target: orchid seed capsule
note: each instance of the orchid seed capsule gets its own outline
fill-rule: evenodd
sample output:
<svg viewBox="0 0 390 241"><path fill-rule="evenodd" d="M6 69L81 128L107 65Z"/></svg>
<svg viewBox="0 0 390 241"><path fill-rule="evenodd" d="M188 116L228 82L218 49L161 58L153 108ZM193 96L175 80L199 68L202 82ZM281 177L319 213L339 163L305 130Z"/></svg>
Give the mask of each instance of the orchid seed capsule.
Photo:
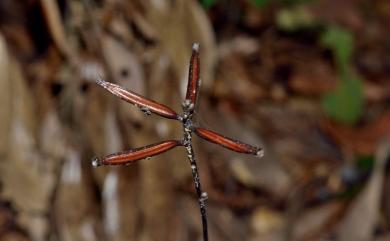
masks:
<svg viewBox="0 0 390 241"><path fill-rule="evenodd" d="M264 155L263 149L258 147L252 146L248 144L235 140L229 138L221 135L213 131L202 128L195 128L195 133L200 137L204 139L213 143L218 144L233 151L243 153L255 155L260 157Z"/></svg>
<svg viewBox="0 0 390 241"><path fill-rule="evenodd" d="M97 79L96 83L116 96L127 102L133 104L138 107L142 110L147 114L151 112L166 118L173 119L179 119L179 115L175 111L168 107L162 104L156 102L140 95L132 91L123 88L115 84L104 81L101 79Z"/></svg>
<svg viewBox="0 0 390 241"><path fill-rule="evenodd" d="M196 104L198 94L200 85L199 83L200 79L199 80L200 70L199 47L199 43L194 43L192 47L192 53L190 61L189 71L189 75L187 88L186 97L185 99L187 100L195 106Z"/></svg>
<svg viewBox="0 0 390 241"><path fill-rule="evenodd" d="M92 162L93 166L108 165L127 165L138 160L143 159L149 159L153 156L167 151L177 146L181 145L181 141L171 140L161 142L139 148L135 148L128 151L120 152L108 155L101 159L94 158Z"/></svg>

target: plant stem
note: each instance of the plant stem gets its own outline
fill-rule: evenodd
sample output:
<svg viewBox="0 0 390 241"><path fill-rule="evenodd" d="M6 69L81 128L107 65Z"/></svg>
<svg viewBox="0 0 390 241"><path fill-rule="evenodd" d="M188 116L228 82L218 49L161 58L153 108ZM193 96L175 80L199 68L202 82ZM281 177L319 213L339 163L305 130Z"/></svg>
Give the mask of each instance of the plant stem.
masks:
<svg viewBox="0 0 390 241"><path fill-rule="evenodd" d="M208 197L206 192L203 192L201 186L197 165L192 145L192 132L193 126L191 118L192 116L191 114L187 115L185 114L189 113L183 105L184 109L184 116L182 121L184 130L184 137L183 144L186 149L188 158L190 162L192 172L193 180L195 187L196 192L198 199L198 201L202 223L203 235L203 240L208 241L207 215L206 214L206 201Z"/></svg>

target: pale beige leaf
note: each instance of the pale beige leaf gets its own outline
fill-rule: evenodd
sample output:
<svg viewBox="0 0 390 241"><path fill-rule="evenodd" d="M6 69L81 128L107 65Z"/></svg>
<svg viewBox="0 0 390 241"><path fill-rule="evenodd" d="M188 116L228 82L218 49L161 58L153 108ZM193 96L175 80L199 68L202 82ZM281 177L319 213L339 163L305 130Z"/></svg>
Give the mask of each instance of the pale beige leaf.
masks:
<svg viewBox="0 0 390 241"><path fill-rule="evenodd" d="M0 36L0 111L0 133L2 133L0 136L0 156L4 155L8 152L9 146L9 133L11 122L11 109L12 111L11 104L11 82L9 70L9 59L7 47L5 40L1 34Z"/></svg>
<svg viewBox="0 0 390 241"><path fill-rule="evenodd" d="M378 148L375 157L375 164L370 178L363 190L359 194L349 208L345 216L341 221L338 234L339 234L340 241L347 241L351 240L358 241L372 240L379 216L380 202L382 195L382 191L381 193L384 177L384 169L390 150L390 139L387 139L381 143Z"/></svg>

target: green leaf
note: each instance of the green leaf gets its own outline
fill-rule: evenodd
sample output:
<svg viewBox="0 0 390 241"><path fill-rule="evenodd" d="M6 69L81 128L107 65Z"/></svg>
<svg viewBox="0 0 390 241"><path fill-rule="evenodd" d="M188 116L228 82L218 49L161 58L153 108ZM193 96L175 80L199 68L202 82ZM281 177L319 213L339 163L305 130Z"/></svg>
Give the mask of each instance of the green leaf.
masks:
<svg viewBox="0 0 390 241"><path fill-rule="evenodd" d="M250 2L251 2L257 7L264 7L271 1L269 0L250 0Z"/></svg>
<svg viewBox="0 0 390 241"><path fill-rule="evenodd" d="M335 59L339 69L344 72L346 67L350 61L350 59L353 49L353 37L351 33L345 29L338 26L329 26L326 30L321 37L321 43L326 47L331 48L335 56Z"/></svg>
<svg viewBox="0 0 390 241"><path fill-rule="evenodd" d="M285 4L289 5L293 5L306 4L314 1L316 0L278 0Z"/></svg>
<svg viewBox="0 0 390 241"><path fill-rule="evenodd" d="M325 95L323 99L323 107L325 111L329 116L338 121L348 124L353 124L357 122L362 115L363 105L363 89L362 82L356 75L352 74L345 74L342 78L340 83L338 87L332 92Z"/></svg>
<svg viewBox="0 0 390 241"><path fill-rule="evenodd" d="M203 7L207 9L211 7L216 4L216 0L201 0L201 3Z"/></svg>
<svg viewBox="0 0 390 241"><path fill-rule="evenodd" d="M362 82L358 76L353 71L350 66L350 60L353 50L353 35L348 31L338 26L329 26L321 36L321 42L324 46L329 48L333 51L334 57L340 77L340 82L336 89L323 97L323 107L326 113L335 120L349 124L353 124L357 122L361 116L363 111L363 89Z"/></svg>
<svg viewBox="0 0 390 241"><path fill-rule="evenodd" d="M306 8L303 8L298 6L298 7L289 8L283 9L279 11L278 12L276 16L276 22L279 28L286 31L295 31L300 29L307 28L315 26L316 22L312 15L310 13Z"/></svg>
<svg viewBox="0 0 390 241"><path fill-rule="evenodd" d="M373 168L375 163L374 156L370 155L366 155L368 156L361 156L357 159L357 163L356 163L358 168L362 171L367 172L371 171Z"/></svg>

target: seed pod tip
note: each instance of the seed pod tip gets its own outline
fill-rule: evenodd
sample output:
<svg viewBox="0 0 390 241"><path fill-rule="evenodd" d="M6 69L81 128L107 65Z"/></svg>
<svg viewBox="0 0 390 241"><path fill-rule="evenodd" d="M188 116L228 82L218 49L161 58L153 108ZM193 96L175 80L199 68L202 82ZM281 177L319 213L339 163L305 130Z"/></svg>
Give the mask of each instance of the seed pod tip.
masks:
<svg viewBox="0 0 390 241"><path fill-rule="evenodd" d="M107 82L105 81L99 76L99 77L95 82L99 85L103 87L106 87L107 86Z"/></svg>
<svg viewBox="0 0 390 241"><path fill-rule="evenodd" d="M92 165L95 169L96 168L102 165L101 160L99 158L95 157L92 159Z"/></svg>
<svg viewBox="0 0 390 241"><path fill-rule="evenodd" d="M193 43L192 48L193 51L199 52L200 44L198 43Z"/></svg>
<svg viewBox="0 0 390 241"><path fill-rule="evenodd" d="M255 155L259 158L262 158L264 155L264 150L261 148L259 148L259 149L256 153Z"/></svg>

